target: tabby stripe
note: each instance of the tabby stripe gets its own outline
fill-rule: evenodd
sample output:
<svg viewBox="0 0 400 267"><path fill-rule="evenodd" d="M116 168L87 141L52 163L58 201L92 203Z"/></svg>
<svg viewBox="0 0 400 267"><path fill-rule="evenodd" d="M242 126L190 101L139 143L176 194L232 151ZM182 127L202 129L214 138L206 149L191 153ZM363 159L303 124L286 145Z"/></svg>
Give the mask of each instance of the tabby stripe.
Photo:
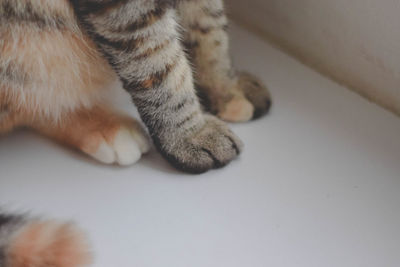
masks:
<svg viewBox="0 0 400 267"><path fill-rule="evenodd" d="M138 83L140 89L147 89L158 88L166 78L172 71L177 65L180 58L180 56L177 56L173 63L166 65L164 70L156 72L156 73L149 75L151 76L147 79Z"/></svg>
<svg viewBox="0 0 400 267"><path fill-rule="evenodd" d="M135 56L134 56L132 60L141 60L145 58L147 58L160 51L164 49L169 45L171 44L175 37L168 39L162 43L153 48L149 48L140 54Z"/></svg>
<svg viewBox="0 0 400 267"><path fill-rule="evenodd" d="M183 45L187 50L191 50L199 47L200 45L198 41L185 41L184 43L183 41Z"/></svg>
<svg viewBox="0 0 400 267"><path fill-rule="evenodd" d="M194 119L199 113L199 112L200 111L196 110L193 112L175 125L177 129L181 127L185 124Z"/></svg>
<svg viewBox="0 0 400 267"><path fill-rule="evenodd" d="M166 100L162 101L158 99L140 99L137 97L134 98L136 104L141 107L147 106L145 107L151 107L157 109L158 109L163 105L169 100Z"/></svg>
<svg viewBox="0 0 400 267"><path fill-rule="evenodd" d="M112 40L108 38L97 33L93 33L93 37L95 41L101 44L114 49L115 50L122 52L124 51L127 52L133 51L135 49L139 46L143 45L146 39L142 38L125 40Z"/></svg>
<svg viewBox="0 0 400 267"><path fill-rule="evenodd" d="M212 31L217 30L221 30L225 31L228 29L228 25L226 24L219 25L213 26L202 26L198 24L193 24L189 26L191 30L200 32L203 34L207 34L211 32Z"/></svg>
<svg viewBox="0 0 400 267"><path fill-rule="evenodd" d="M177 1L182 1L180 0L156 0L156 2L155 6L158 6L160 8L172 8L176 7Z"/></svg>
<svg viewBox="0 0 400 267"><path fill-rule="evenodd" d="M122 77L120 77L121 83L122 81L123 87L124 89L131 94L136 91L140 88L140 82L136 81L138 80L133 80L131 81ZM114 66L116 70L118 70L117 66Z"/></svg>
<svg viewBox="0 0 400 267"><path fill-rule="evenodd" d="M6 23L11 21L17 23L25 22L26 23L35 23L38 27L42 28L49 27L53 27L58 29L62 29L66 27L65 19L60 16L51 17L51 18L47 17L43 14L40 13L35 10L30 2L28 2L24 5L24 9L22 10L17 9L14 4L8 1L1 2L0 11L1 11L0 16L0 20L4 19Z"/></svg>
<svg viewBox="0 0 400 267"><path fill-rule="evenodd" d="M175 112L178 112L187 105L194 104L195 100L193 97L189 98L188 99L187 97L183 99L179 104L175 106L170 108L172 110Z"/></svg>
<svg viewBox="0 0 400 267"><path fill-rule="evenodd" d="M218 11L207 9L209 8L204 8L203 10L204 14L215 19L217 19L223 17L225 15L225 11L223 10L216 10Z"/></svg>
<svg viewBox="0 0 400 267"><path fill-rule="evenodd" d="M117 31L122 32L133 32L148 27L152 25L161 19L166 13L168 9L166 8L158 7L155 9L150 11L146 14L143 14L140 19L134 22L130 23L124 27L120 26L117 30Z"/></svg>
<svg viewBox="0 0 400 267"><path fill-rule="evenodd" d="M120 7L127 3L130 0L108 0L96 1L86 0L84 4L80 4L81 10L85 15L90 14L102 15L103 14L108 12L113 9L119 8ZM81 0L72 0L76 2L79 1L83 1Z"/></svg>
<svg viewBox="0 0 400 267"><path fill-rule="evenodd" d="M152 107L158 109L164 105L168 104L173 95L167 92L167 93L160 95L162 96L154 97L154 93L152 97L148 97L150 96L144 94L142 95L135 94L133 97L138 106L143 106Z"/></svg>

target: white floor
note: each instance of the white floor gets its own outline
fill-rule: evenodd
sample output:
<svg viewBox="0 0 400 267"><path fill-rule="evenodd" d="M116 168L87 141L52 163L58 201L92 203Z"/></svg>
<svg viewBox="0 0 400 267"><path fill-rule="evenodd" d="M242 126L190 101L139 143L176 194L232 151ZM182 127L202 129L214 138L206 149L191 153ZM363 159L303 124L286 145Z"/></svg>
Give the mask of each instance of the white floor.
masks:
<svg viewBox="0 0 400 267"><path fill-rule="evenodd" d="M274 105L271 114L260 121L232 126L245 143L247 148L241 157L226 168L199 176L186 175L171 169L154 150L133 167L123 168L102 166L75 152L71 151L29 132L21 131L0 139L0 204L14 210L31 210L47 216L76 220L87 232L92 242L97 267L270 267L400 267L400 119L342 87L323 77L235 26L233 37L235 62L238 67L256 73L264 79L272 91Z"/></svg>

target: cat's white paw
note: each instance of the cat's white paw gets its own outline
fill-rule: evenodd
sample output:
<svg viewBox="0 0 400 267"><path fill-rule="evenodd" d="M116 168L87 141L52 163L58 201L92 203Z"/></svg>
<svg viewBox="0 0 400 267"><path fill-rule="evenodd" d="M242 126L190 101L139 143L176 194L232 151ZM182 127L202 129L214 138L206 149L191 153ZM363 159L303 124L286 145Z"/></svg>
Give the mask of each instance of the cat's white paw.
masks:
<svg viewBox="0 0 400 267"><path fill-rule="evenodd" d="M97 140L98 145L97 145L96 149L92 149L91 151L87 149L82 150L97 160L103 163L108 164L117 164L122 166L126 166L131 165L135 163L141 158L142 154L146 153L150 150L150 145L148 139L142 131L139 131L135 128L129 128L122 125L117 131L113 137L108 140L101 138L101 140ZM91 138L96 138L92 136Z"/></svg>

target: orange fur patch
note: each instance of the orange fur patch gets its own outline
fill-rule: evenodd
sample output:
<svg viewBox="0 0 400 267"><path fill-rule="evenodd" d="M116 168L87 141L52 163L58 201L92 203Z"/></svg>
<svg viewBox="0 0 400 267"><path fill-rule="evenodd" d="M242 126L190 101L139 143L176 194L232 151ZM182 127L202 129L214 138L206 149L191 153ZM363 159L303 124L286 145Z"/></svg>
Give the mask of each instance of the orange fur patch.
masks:
<svg viewBox="0 0 400 267"><path fill-rule="evenodd" d="M50 221L45 222L34 222L24 227L14 238L6 253L7 266L12 267L40 267L44 266L65 267L80 267L87 266L91 261L91 257L88 251L87 244L82 235L72 224L61 224Z"/></svg>
<svg viewBox="0 0 400 267"><path fill-rule="evenodd" d="M16 82L4 81L0 80L0 105L6 102L12 112L20 113L20 109L25 109L28 116L46 116L56 120L60 117L61 113L83 107L88 108L102 101L102 91L107 90L109 84L116 80L116 75L94 44L80 29L76 21L72 10L66 1L57 0L53 1L46 0L43 9L49 12L61 12L70 25L65 29L61 30L55 29L36 30L28 25L15 25L9 29L2 29L2 42L0 42L0 67L7 69L15 78ZM43 0L34 0L40 5Z"/></svg>

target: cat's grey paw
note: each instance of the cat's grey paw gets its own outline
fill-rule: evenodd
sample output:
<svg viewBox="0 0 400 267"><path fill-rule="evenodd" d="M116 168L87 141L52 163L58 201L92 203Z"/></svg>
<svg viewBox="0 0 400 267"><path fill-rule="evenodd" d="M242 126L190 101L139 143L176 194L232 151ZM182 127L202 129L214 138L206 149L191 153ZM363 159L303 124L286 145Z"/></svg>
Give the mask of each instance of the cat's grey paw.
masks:
<svg viewBox="0 0 400 267"><path fill-rule="evenodd" d="M260 79L246 72L242 72L237 74L235 81L225 83L222 87L216 85L217 90L208 89L208 87L198 86L203 106L209 111L225 121L232 122L243 122L258 118L268 113L271 106L271 100L269 92L267 88Z"/></svg>
<svg viewBox="0 0 400 267"><path fill-rule="evenodd" d="M158 146L164 157L175 167L183 171L196 174L202 173L214 168L219 168L226 165L240 154L243 147L243 144L239 138L229 129L227 125L213 116L205 115L206 122L204 126L200 129L187 137L180 139L177 136L177 140L171 145Z"/></svg>
<svg viewBox="0 0 400 267"><path fill-rule="evenodd" d="M245 72L239 73L238 82L240 89L244 94L248 101L253 105L254 109L252 119L256 119L268 113L271 106L271 99L270 94L267 88L260 79L253 75Z"/></svg>

